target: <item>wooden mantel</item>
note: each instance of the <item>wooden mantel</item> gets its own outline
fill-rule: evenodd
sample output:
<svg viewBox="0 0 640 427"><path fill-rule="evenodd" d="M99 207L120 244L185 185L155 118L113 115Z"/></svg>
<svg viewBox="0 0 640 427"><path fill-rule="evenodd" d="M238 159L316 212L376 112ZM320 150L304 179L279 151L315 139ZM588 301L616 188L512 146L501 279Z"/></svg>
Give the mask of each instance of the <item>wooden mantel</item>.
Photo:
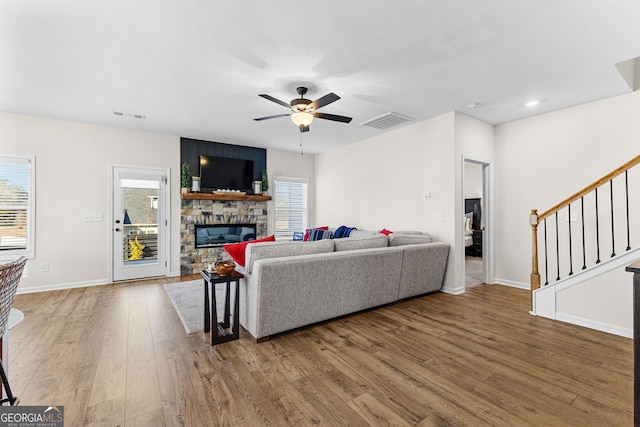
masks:
<svg viewBox="0 0 640 427"><path fill-rule="evenodd" d="M244 195L231 193L225 194L217 194L197 192L192 192L188 193L181 193L181 199L190 200L201 200L224 201L268 201L272 200L271 196L259 195Z"/></svg>

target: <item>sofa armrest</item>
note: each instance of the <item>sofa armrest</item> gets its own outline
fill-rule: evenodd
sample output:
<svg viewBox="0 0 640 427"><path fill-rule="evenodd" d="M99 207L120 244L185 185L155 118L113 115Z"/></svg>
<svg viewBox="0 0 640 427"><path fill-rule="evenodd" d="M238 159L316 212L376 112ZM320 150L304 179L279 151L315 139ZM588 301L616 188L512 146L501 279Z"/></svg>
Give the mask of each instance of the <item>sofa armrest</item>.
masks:
<svg viewBox="0 0 640 427"><path fill-rule="evenodd" d="M416 244L400 246L403 252L402 267L397 299L402 299L435 291L440 290L443 284L450 246L448 244L440 242L433 243Z"/></svg>

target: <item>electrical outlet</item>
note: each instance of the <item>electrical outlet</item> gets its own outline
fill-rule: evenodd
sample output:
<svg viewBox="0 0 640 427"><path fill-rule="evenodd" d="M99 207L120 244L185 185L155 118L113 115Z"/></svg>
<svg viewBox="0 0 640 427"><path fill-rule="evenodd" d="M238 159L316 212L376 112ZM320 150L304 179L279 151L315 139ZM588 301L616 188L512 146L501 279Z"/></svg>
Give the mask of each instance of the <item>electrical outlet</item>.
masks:
<svg viewBox="0 0 640 427"><path fill-rule="evenodd" d="M444 213L445 212L439 212L437 213L436 214L436 221L444 221L445 216Z"/></svg>
<svg viewBox="0 0 640 427"><path fill-rule="evenodd" d="M92 216L92 220L95 221L99 222L103 221L103 214L101 213L93 213Z"/></svg>
<svg viewBox="0 0 640 427"><path fill-rule="evenodd" d="M42 263L40 267L40 271L43 272L49 272L49 264L47 263Z"/></svg>
<svg viewBox="0 0 640 427"><path fill-rule="evenodd" d="M430 200L432 196L431 192L424 192L423 197L428 200L429 198Z"/></svg>
<svg viewBox="0 0 640 427"><path fill-rule="evenodd" d="M86 213L82 214L82 221L85 222L89 222L93 221L93 215L90 213Z"/></svg>

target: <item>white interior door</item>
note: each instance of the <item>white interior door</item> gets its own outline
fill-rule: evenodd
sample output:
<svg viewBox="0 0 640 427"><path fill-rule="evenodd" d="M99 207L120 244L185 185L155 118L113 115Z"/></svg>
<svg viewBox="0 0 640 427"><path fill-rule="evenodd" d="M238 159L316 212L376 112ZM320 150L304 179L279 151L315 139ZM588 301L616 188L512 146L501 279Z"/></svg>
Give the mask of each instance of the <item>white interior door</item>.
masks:
<svg viewBox="0 0 640 427"><path fill-rule="evenodd" d="M112 206L112 281L136 279L168 275L168 268L166 254L168 220L166 210L167 184L167 171L160 169L149 169L114 166L112 170L113 195Z"/></svg>

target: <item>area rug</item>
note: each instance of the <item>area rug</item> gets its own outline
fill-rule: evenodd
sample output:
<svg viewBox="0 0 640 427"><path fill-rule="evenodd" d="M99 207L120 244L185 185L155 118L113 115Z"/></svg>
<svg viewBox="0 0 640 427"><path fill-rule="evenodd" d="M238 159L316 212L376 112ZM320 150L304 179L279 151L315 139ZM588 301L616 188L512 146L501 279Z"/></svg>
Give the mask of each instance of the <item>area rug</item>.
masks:
<svg viewBox="0 0 640 427"><path fill-rule="evenodd" d="M176 310L177 313L182 322L187 334L199 332L204 330L204 295L203 280L196 280L194 281L189 281L166 284L164 286L167 293ZM220 284L216 289L216 294L218 314L218 319L222 319L224 308L224 298L225 288L224 284ZM236 295L232 292L232 298Z"/></svg>

